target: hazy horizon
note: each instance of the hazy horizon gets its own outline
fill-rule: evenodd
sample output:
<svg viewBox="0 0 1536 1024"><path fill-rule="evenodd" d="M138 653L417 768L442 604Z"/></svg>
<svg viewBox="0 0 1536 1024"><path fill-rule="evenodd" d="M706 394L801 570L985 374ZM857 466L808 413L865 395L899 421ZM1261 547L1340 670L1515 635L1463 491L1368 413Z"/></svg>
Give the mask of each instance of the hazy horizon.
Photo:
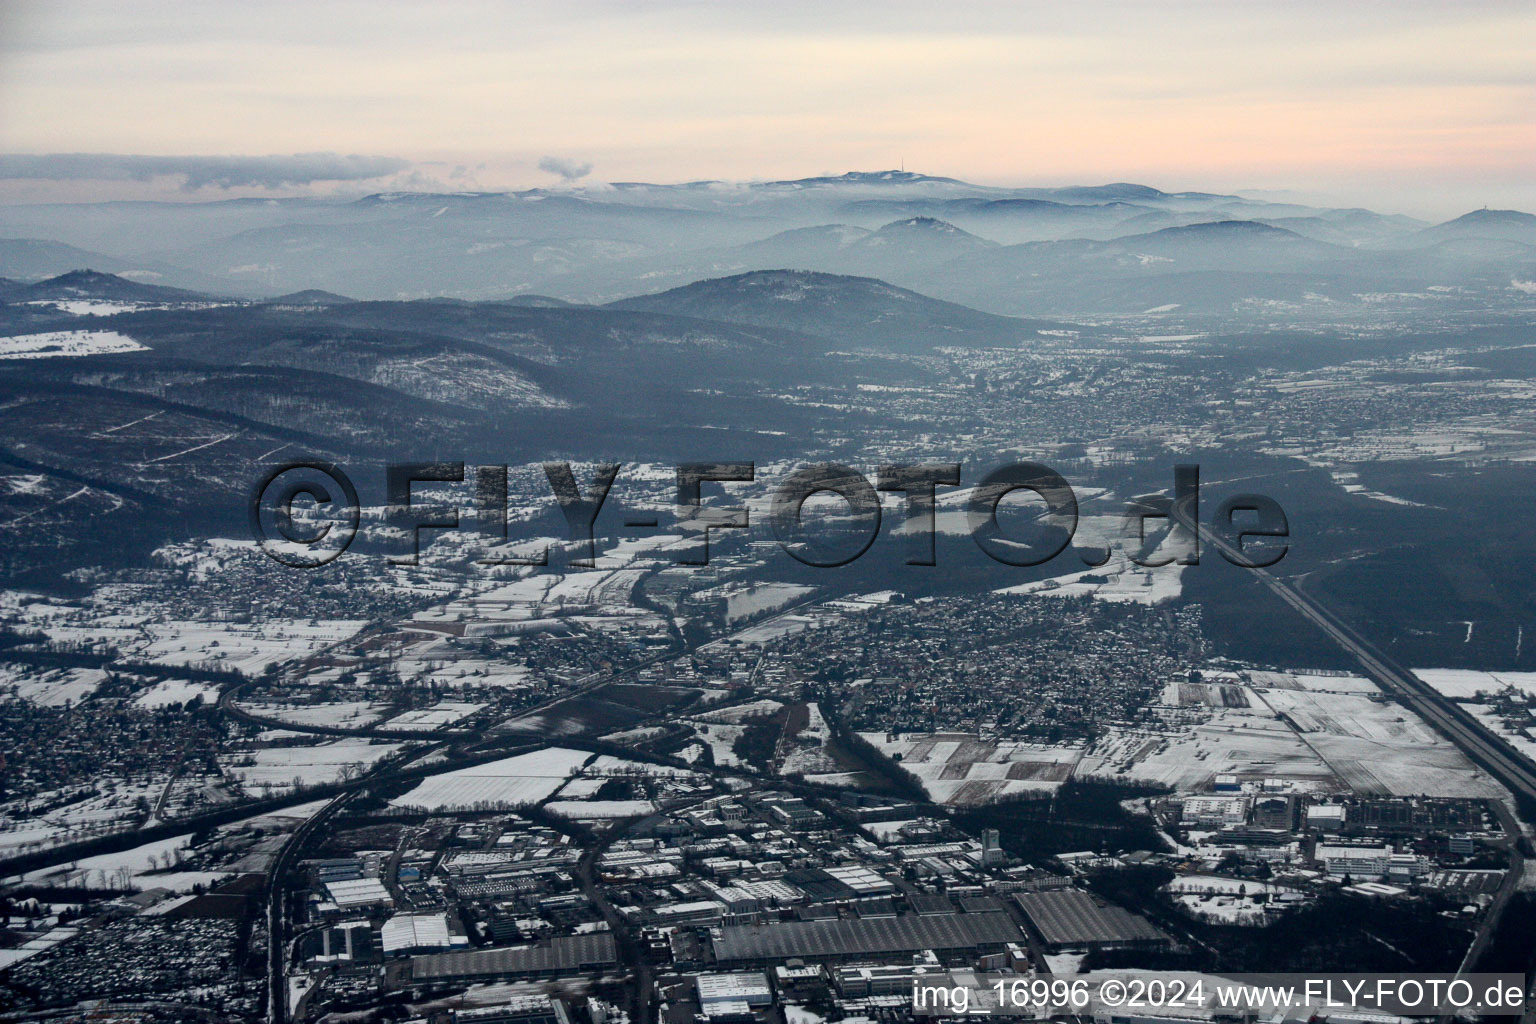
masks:
<svg viewBox="0 0 1536 1024"><path fill-rule="evenodd" d="M1524 5L1210 5L975 6L943 13L907 3L824 12L799 3L763 10L690 3L495 6L467 0L420 10L349 5L313 12L290 5L42 3L23 0L0 13L0 152L23 162L0 175L0 203L365 193L383 190L499 190L595 181L773 180L899 167L991 185L1033 186L1132 181L1171 191L1293 192L1316 204L1358 205L1441 220L1484 205L1535 210L1536 80L1524 44L1536 29L1536 11ZM208 168L212 157L235 157L236 170Z"/></svg>

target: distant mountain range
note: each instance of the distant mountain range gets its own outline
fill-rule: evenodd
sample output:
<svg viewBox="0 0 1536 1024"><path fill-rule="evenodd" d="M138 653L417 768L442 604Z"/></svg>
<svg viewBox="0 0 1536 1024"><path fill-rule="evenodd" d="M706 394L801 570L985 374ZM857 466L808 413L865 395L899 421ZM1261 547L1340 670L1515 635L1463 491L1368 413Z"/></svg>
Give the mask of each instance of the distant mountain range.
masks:
<svg viewBox="0 0 1536 1024"><path fill-rule="evenodd" d="M1048 188L1004 188L903 171L879 171L766 182L624 183L506 193L382 193L351 201L301 199L199 203L108 203L0 208L0 276L25 283L86 266L146 283L240 297L269 297L314 290L366 299L454 298L599 304L751 271L789 269L868 277L998 314L1048 316L1132 314L1159 307L1241 316L1277 303L1323 302L1334 313L1376 294L1460 294L1484 303L1519 300L1525 294L1511 284L1536 278L1536 217L1514 211L1478 210L1437 226L1360 208L1328 209L1202 192L1172 192L1134 183Z"/></svg>

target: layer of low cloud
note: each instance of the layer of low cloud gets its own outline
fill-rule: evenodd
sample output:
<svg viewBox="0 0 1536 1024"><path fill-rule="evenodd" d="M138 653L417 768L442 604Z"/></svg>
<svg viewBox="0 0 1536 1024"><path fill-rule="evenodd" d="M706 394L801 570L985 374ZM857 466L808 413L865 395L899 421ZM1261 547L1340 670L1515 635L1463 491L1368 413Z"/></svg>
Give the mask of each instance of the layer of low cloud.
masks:
<svg viewBox="0 0 1536 1024"><path fill-rule="evenodd" d="M364 181L398 173L410 165L402 158L325 153L259 156L167 156L91 153L65 153L61 154L0 155L0 180L69 181L123 181L146 182L161 178L181 178L183 190L194 191L208 187L224 189L256 187L274 189L328 182Z"/></svg>
<svg viewBox="0 0 1536 1024"><path fill-rule="evenodd" d="M593 166L590 162L582 162L555 156L546 156L541 158L537 165L540 170L557 175L566 181L575 181L591 173Z"/></svg>

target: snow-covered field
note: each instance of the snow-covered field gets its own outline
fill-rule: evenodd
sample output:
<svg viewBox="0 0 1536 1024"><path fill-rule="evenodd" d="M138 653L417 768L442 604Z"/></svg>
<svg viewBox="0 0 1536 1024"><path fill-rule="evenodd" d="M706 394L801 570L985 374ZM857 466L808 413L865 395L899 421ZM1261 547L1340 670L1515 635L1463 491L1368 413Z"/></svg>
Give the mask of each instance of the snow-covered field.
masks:
<svg viewBox="0 0 1536 1024"><path fill-rule="evenodd" d="M1438 669L1414 668L1413 673L1425 683L1448 698L1467 698L1476 696L1479 692L1496 694L1510 687L1528 694L1536 694L1536 672L1496 672L1461 669Z"/></svg>
<svg viewBox="0 0 1536 1024"><path fill-rule="evenodd" d="M1267 919L1269 898L1299 890L1254 880L1244 880L1211 875L1189 875L1176 877L1164 887L1190 916L1230 924L1263 924ZM1266 902L1259 902L1255 897L1266 896Z"/></svg>
<svg viewBox="0 0 1536 1024"><path fill-rule="evenodd" d="M1215 895L1179 894L1173 898L1186 913L1196 918L1232 925L1260 925L1266 920L1266 904L1259 903L1252 896L1236 895Z"/></svg>
<svg viewBox="0 0 1536 1024"><path fill-rule="evenodd" d="M346 771L370 767L379 760L397 752L404 745L396 743L376 743L360 737L342 739L317 745L267 748L227 758L223 765L226 775L238 780L247 791L271 789L275 792L285 792L297 783L312 784L338 781ZM240 763L253 758L254 764Z"/></svg>
<svg viewBox="0 0 1536 1024"><path fill-rule="evenodd" d="M320 620L316 622L290 620L251 625L229 623L175 622L147 624L144 629L149 641L131 653L141 658L163 664L190 664L209 661L253 675L259 675L268 665L288 661L353 636L365 623L359 620Z"/></svg>
<svg viewBox="0 0 1536 1024"><path fill-rule="evenodd" d="M106 676L105 670L88 668L61 669L39 672L14 666L4 666L0 684L14 684L19 697L43 706L56 707L69 703L77 703L94 692Z"/></svg>
<svg viewBox="0 0 1536 1024"><path fill-rule="evenodd" d="M1081 749L1069 746L1053 747L1022 742L995 742L978 739L972 734L950 733L905 736L891 741L882 733L860 733L888 756L901 755L901 767L913 773L936 802L953 805L971 805L1025 792L1054 790L1072 776Z"/></svg>
<svg viewBox="0 0 1536 1024"><path fill-rule="evenodd" d="M1277 712L1285 715L1308 743L1355 792L1365 794L1463 796L1497 796L1500 791L1496 784L1425 723L1400 705L1376 702L1362 695L1289 691L1269 691L1263 698Z"/></svg>
<svg viewBox="0 0 1536 1024"><path fill-rule="evenodd" d="M583 800L593 797L608 782L607 778L578 776L570 779L556 794L563 800Z"/></svg>
<svg viewBox="0 0 1536 1024"><path fill-rule="evenodd" d="M112 316L124 313L151 310L184 309L206 309L230 306L234 303L216 302L191 302L169 303L107 300L103 299L48 299L44 300L29 300L20 304L31 306L52 307L60 312L74 316ZM124 276L134 276L132 272L127 272Z"/></svg>
<svg viewBox="0 0 1536 1024"><path fill-rule="evenodd" d="M385 706L365 701L351 701L314 704L280 704L257 702L241 702L240 707L252 714L302 726L320 726L346 728L359 728L371 725L381 717L385 710Z"/></svg>
<svg viewBox="0 0 1536 1024"><path fill-rule="evenodd" d="M168 781L164 775L152 775L131 781L104 779L92 785L44 795L68 798L67 802L38 817L27 816L15 821L8 819L0 820L0 847L15 849L35 845L51 845L58 842L81 839L116 831L135 819L140 799L154 803Z"/></svg>
<svg viewBox="0 0 1536 1024"><path fill-rule="evenodd" d="M78 884L100 887L121 887L141 889L164 888L174 891L188 891L196 884L210 885L229 877L228 872L186 871L166 870L174 868L190 845L191 834L153 842L125 851L84 858L70 864L40 869L24 875L27 883Z"/></svg>
<svg viewBox="0 0 1536 1024"><path fill-rule="evenodd" d="M734 742L745 732L746 726L715 723L699 723L697 734L699 741L707 745L712 752L714 764L721 767L739 767L741 762L734 752Z"/></svg>
<svg viewBox="0 0 1536 1024"><path fill-rule="evenodd" d="M1466 704L1464 707L1494 732L1506 740L1517 750L1532 760L1536 760L1536 740L1514 730L1506 725L1505 720L1499 716L1491 706L1486 704Z"/></svg>
<svg viewBox="0 0 1536 1024"><path fill-rule="evenodd" d="M841 767L825 747L830 738L830 732L817 704L812 702L807 705L808 715L807 723L785 750L780 751L783 757L779 770L781 775L821 773L840 773Z"/></svg>
<svg viewBox="0 0 1536 1024"><path fill-rule="evenodd" d="M187 680L163 680L149 689L142 692L134 699L133 704L143 707L161 707L174 704L183 704L197 696L201 696L206 704L218 700L219 688L216 684L195 682Z"/></svg>
<svg viewBox="0 0 1536 1024"><path fill-rule="evenodd" d="M1288 887L1249 879L1238 879L1212 875L1181 875L1170 881L1165 887L1167 891L1182 893L1202 893L1206 894L1219 893L1236 894L1240 893L1255 894L1262 892L1273 894L1290 891L1297 891Z"/></svg>
<svg viewBox="0 0 1536 1024"><path fill-rule="evenodd" d="M385 730L403 730L434 729L454 723L482 709L485 704L448 701L441 701L431 707L408 712L391 719L379 727Z"/></svg>
<svg viewBox="0 0 1536 1024"><path fill-rule="evenodd" d="M1343 692L1273 686L1249 691L1251 708L1209 708L1198 723L1163 731L1111 729L1096 741L1077 767L1080 774L1160 782L1185 792L1208 789L1215 774L1231 773L1248 780L1278 779L1303 792L1489 797L1502 795L1500 789L1487 775L1400 705L1372 701L1366 694L1351 692L1351 676L1292 676L1309 684L1338 686Z"/></svg>
<svg viewBox="0 0 1536 1024"><path fill-rule="evenodd" d="M638 744L664 734L667 730L663 727L654 726L623 730L605 735L602 739L614 742L629 744Z"/></svg>
<svg viewBox="0 0 1536 1024"><path fill-rule="evenodd" d="M781 702L769 698L765 698L694 716L699 722L740 724L749 719L771 715L784 706Z"/></svg>
<svg viewBox="0 0 1536 1024"><path fill-rule="evenodd" d="M1129 563L1119 569L1099 568L1000 589L994 592L1002 594L1028 594L1059 597L1088 597L1111 602L1126 602L1152 605L1178 597L1182 591L1182 566L1174 564L1152 568L1139 567Z"/></svg>
<svg viewBox="0 0 1536 1024"><path fill-rule="evenodd" d="M786 614L753 625L734 635L735 639L745 644L764 644L788 635L813 628L822 620L814 616L793 614Z"/></svg>
<svg viewBox="0 0 1536 1024"><path fill-rule="evenodd" d="M691 777L696 773L683 769L669 766L633 761L604 754L597 757L585 770L586 774L597 776L635 776L639 775L678 778Z"/></svg>
<svg viewBox="0 0 1536 1024"><path fill-rule="evenodd" d="M649 814L656 810L655 804L647 800L564 800L548 802L544 806L553 813L572 819L601 819L622 818Z"/></svg>
<svg viewBox="0 0 1536 1024"><path fill-rule="evenodd" d="M892 843L901 840L900 831L904 826L912 825L917 819L907 819L909 820L865 822L860 824L862 828L875 836L877 841L883 843Z"/></svg>
<svg viewBox="0 0 1536 1024"><path fill-rule="evenodd" d="M698 592L697 597L715 596L724 598L725 604L725 617L728 624L781 608L812 592L814 587L794 584L770 582L752 585L734 585Z"/></svg>
<svg viewBox="0 0 1536 1024"><path fill-rule="evenodd" d="M1337 792L1346 788L1329 767L1288 727L1265 709L1213 708L1202 722L1180 729L1163 731L1108 729L1083 756L1078 774L1163 783L1183 792L1208 789L1214 774L1233 773L1253 778L1280 777L1302 791Z"/></svg>
<svg viewBox="0 0 1536 1024"><path fill-rule="evenodd" d="M146 347L126 336L114 331L97 331L74 330L5 337L0 337L0 359L26 359L60 357L72 357L138 351L147 351Z"/></svg>
<svg viewBox="0 0 1536 1024"><path fill-rule="evenodd" d="M1349 673L1316 673L1249 670L1246 674L1254 687L1269 689L1297 689L1326 692L1371 694L1381 692L1379 687L1369 679Z"/></svg>
<svg viewBox="0 0 1536 1024"><path fill-rule="evenodd" d="M1323 733L1334 736L1393 742L1404 742L1420 745L1434 745L1437 735L1421 720L1401 706L1374 701L1363 695L1301 691L1275 690L1263 694L1262 699L1274 712L1286 715L1299 731L1306 734Z"/></svg>
<svg viewBox="0 0 1536 1024"><path fill-rule="evenodd" d="M478 807L515 807L536 803L552 795L593 756L590 752L554 747L457 770L427 778L410 791L392 801L395 805L436 810Z"/></svg>
<svg viewBox="0 0 1536 1024"><path fill-rule="evenodd" d="M655 613L630 605L630 598L636 584L646 570L623 568L562 574L551 572L532 573L510 581L502 581L480 592L463 595L440 606L417 614L415 620L421 622L468 622L494 632L497 624L510 625L537 623L558 612L592 607L606 615L637 614L653 618Z"/></svg>

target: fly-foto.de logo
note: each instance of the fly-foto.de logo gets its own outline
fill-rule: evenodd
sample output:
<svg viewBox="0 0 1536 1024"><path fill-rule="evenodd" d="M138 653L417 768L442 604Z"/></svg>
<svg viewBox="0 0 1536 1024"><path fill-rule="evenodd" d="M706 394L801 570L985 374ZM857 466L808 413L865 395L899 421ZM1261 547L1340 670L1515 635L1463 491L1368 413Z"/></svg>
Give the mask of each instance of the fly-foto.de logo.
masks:
<svg viewBox="0 0 1536 1024"><path fill-rule="evenodd" d="M874 546L887 513L880 494L891 494L907 565L935 566L938 488L962 485L959 463L880 464L873 478L847 465L817 463L795 470L772 484L765 517L780 548L803 565L831 568L852 563ZM1275 565L1289 550L1290 525L1278 502L1259 493L1230 495L1201 523L1199 466L1175 465L1171 493L1140 496L1127 502L1119 515L1119 533L1128 541L1127 556L1139 566L1198 565L1203 538L1229 562L1247 569ZM1112 551L1104 544L1074 544L1080 518L1078 496L1063 475L1037 462L1015 462L992 469L975 482L961 501L966 531L981 551L1000 564L1036 567L1071 549L1090 568L1108 563ZM295 568L316 568L335 560L353 544L364 518L357 489L347 473L333 463L315 460L273 466L252 488L248 511L254 540L273 560ZM505 545L509 538L509 467L438 461L386 464L381 522L402 542L386 557L396 565L417 565L423 531L461 529L466 512L489 545ZM711 536L751 526L750 507L731 503L730 486L757 482L756 466L750 461L686 462L675 467L675 500L666 525L660 512L627 512L609 533L675 531L677 565L709 565ZM581 480L569 462L549 462L541 466L550 491L566 525L571 565L591 567L597 555L597 521L622 475L623 463L596 463ZM823 494L839 504L836 531L813 530L804 514L808 500ZM1012 494L1029 498L1035 514L1006 528L999 509ZM479 558L485 565L548 565L549 550ZM467 504L420 499L420 490L473 484ZM718 503L704 499L706 484L725 491Z"/></svg>

